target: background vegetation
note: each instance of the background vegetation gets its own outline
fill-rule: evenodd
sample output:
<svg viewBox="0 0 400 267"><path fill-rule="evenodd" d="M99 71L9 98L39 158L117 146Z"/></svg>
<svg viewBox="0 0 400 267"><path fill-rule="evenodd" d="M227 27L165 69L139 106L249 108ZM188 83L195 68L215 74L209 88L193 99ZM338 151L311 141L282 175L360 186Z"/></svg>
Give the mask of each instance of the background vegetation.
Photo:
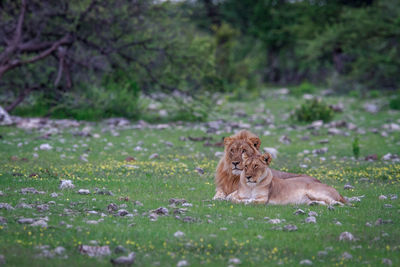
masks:
<svg viewBox="0 0 400 267"><path fill-rule="evenodd" d="M398 76L400 69L400 2L395 0L331 0L296 1L278 0L232 0L160 1L138 0L134 1L118 0L114 1L92 0L79 1L29 0L14 1L2 0L0 6L0 104L15 115L29 115L96 120L104 117L123 116L133 119L143 118L160 120L156 117L149 118L144 112L147 101L139 98L160 99L160 95L173 95L179 108L170 112L169 120L205 120L202 114L213 106L204 102L204 95L227 91L235 98L242 98L264 87L291 86L294 96L315 92L315 88L329 88L338 93L350 93L360 96L367 96L372 90L376 96L384 91L392 93L399 89ZM193 111L190 106L201 106L203 111ZM391 106L398 107L394 99Z"/></svg>

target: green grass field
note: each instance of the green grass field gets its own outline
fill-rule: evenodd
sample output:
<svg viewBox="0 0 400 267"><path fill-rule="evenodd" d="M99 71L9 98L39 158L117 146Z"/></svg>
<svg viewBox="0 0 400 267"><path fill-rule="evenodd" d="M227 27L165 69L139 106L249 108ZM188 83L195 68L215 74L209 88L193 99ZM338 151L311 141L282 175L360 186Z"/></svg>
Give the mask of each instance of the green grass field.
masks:
<svg viewBox="0 0 400 267"><path fill-rule="evenodd" d="M266 94L250 101L225 103L209 115L209 121L222 119L215 132L205 123L180 123L163 126L137 128L135 123L121 127L110 127L103 123L90 124L92 137L82 137L73 133L87 125L83 122L80 127L62 129L43 140L43 130L24 130L13 126L0 128L0 203L9 203L15 209L0 208L0 254L4 256L7 266L110 266L110 259L125 255L132 251L136 253L135 266L201 266L276 266L297 266L307 258L315 266L378 266L390 263L394 266L400 266L400 204L399 200L400 162L380 160L387 153L400 154L400 131L383 130L383 123L399 123L400 113L386 109L388 99L377 99L382 108L377 114L366 113L362 107L365 102L350 98L331 97L326 99L331 104L343 102L344 112L335 114L334 121L342 120L356 124L357 130L337 128L345 134L329 135L327 127L316 130L307 129L307 124L295 124L287 117L299 101L293 98ZM188 137L211 137L210 143L215 143L244 126L261 137L263 147L273 147L279 150L278 158L273 161L272 168L299 173L307 173L334 187L345 197L363 196L360 201L331 210L323 206L287 206L237 205L224 201L211 201L214 194L214 172L219 159L215 154L222 147L204 146L204 142L192 141ZM112 254L102 257L90 257L79 252L79 245L109 246ZM20 218L32 218L47 223L47 228L17 223ZM360 141L360 160L353 160L352 143L356 135ZM129 216L118 216L117 211L107 211L111 202L128 212ZM60 180L73 180L75 189L59 189ZM161 207L168 208L168 215L153 216L150 211ZM183 198L190 204L170 206L170 198ZM347 231L354 235L354 241L339 241L340 234ZM310 211L317 212L316 223L304 223ZM45 194L21 193L21 189L32 187ZM312 150L328 147L327 153L313 156ZM289 145L278 141L284 134L292 140ZM365 156L377 154L377 161L364 161ZM290 224L297 226L297 231L285 231L284 227ZM127 250L120 254L113 252L119 244ZM41 144L50 144L51 150L39 150ZM78 189L89 189L90 195L78 194ZM54 253L54 249L60 246L65 248L65 253ZM294 215L298 208L305 210L306 215ZM281 219L279 224L271 224L268 219ZM97 188L104 193L111 191L113 195L95 193ZM349 190L343 188L348 183L355 187ZM184 232L182 237L173 236L178 231ZM154 152L160 156L149 159ZM124 161L129 155L134 161ZM196 168L204 170L200 175ZM381 137L382 130L388 135ZM379 199L384 194L388 199Z"/></svg>

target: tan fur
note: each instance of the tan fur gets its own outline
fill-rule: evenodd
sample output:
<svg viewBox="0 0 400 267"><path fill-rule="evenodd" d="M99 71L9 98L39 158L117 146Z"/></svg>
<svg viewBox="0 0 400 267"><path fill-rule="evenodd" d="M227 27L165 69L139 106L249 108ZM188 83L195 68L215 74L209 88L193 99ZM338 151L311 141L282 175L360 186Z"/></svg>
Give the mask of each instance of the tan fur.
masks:
<svg viewBox="0 0 400 267"><path fill-rule="evenodd" d="M224 139L224 147L225 145L224 155L220 160L218 164L215 177L216 193L213 199L224 199L229 194L238 189L240 177L240 173L242 168L242 156L243 150L249 157L256 153L259 154L259 149L262 141L254 134L246 130L242 130L236 134ZM283 172L271 169L273 175L278 178L285 179L302 176L316 182L320 182L316 179L309 176L290 173ZM233 165L232 162L239 162L238 167L239 170L232 170Z"/></svg>
<svg viewBox="0 0 400 267"><path fill-rule="evenodd" d="M314 182L306 177L296 177L289 179L280 179L274 176L268 166L272 158L270 154L266 153L262 155L256 155L251 156L243 155L244 167L244 171L241 173L239 186L238 190L229 195L227 199L237 203L264 203L285 205L286 204L309 204L314 202L329 205L346 203L346 200L333 188L325 184Z"/></svg>

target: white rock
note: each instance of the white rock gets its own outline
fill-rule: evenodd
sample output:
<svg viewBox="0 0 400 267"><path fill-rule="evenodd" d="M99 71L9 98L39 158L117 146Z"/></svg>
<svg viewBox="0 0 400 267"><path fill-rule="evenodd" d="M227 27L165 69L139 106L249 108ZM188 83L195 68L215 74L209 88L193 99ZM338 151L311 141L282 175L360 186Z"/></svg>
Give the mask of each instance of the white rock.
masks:
<svg viewBox="0 0 400 267"><path fill-rule="evenodd" d="M180 231L178 231L174 233L174 237L178 238L183 237L186 235L182 232Z"/></svg>
<svg viewBox="0 0 400 267"><path fill-rule="evenodd" d="M313 264L311 260L305 259L300 261L300 265L312 265Z"/></svg>
<svg viewBox="0 0 400 267"><path fill-rule="evenodd" d="M41 144L39 147L40 150L51 150L52 148L52 146L46 143L45 144Z"/></svg>
<svg viewBox="0 0 400 267"><path fill-rule="evenodd" d="M54 251L57 255L61 255L65 254L66 250L64 247L58 246L60 247L56 247L54 250Z"/></svg>
<svg viewBox="0 0 400 267"><path fill-rule="evenodd" d="M177 264L177 267L181 267L188 266L189 265L188 261L184 260L180 260Z"/></svg>
<svg viewBox="0 0 400 267"><path fill-rule="evenodd" d="M353 235L349 232L342 232L339 237L339 240L342 241L354 241L355 239Z"/></svg>
<svg viewBox="0 0 400 267"><path fill-rule="evenodd" d="M59 189L71 189L75 187L72 182L72 180L61 180L60 183Z"/></svg>
<svg viewBox="0 0 400 267"><path fill-rule="evenodd" d="M154 153L150 155L149 158L150 160L154 159L159 158L159 154L158 153Z"/></svg>
<svg viewBox="0 0 400 267"><path fill-rule="evenodd" d="M87 189L79 189L78 192L78 194L86 195L90 194L90 191Z"/></svg>
<svg viewBox="0 0 400 267"><path fill-rule="evenodd" d="M220 158L224 156L224 152L217 151L217 153L216 151L214 156L218 158Z"/></svg>
<svg viewBox="0 0 400 267"><path fill-rule="evenodd" d="M306 223L316 223L316 218L313 216L309 216L311 217L307 217L305 220Z"/></svg>
<svg viewBox="0 0 400 267"><path fill-rule="evenodd" d="M229 263L234 264L241 264L241 260L237 258L231 258L230 260L229 258Z"/></svg>

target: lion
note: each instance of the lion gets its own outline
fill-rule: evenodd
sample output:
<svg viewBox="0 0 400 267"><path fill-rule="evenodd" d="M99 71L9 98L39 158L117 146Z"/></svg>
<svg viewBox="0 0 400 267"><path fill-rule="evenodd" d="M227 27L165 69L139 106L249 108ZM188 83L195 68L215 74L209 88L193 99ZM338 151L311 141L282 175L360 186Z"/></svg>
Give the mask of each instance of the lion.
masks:
<svg viewBox="0 0 400 267"><path fill-rule="evenodd" d="M246 130L242 130L236 134L224 139L224 155L220 160L217 167L215 176L216 192L213 198L214 200L223 199L232 192L238 189L240 174L242 171L242 153L246 153L249 157L255 153L259 153L261 142L260 138L254 134ZM317 179L309 176L290 173L283 172L271 169L272 172L275 177L283 179L287 179L293 177L303 176L316 182L320 182Z"/></svg>
<svg viewBox="0 0 400 267"><path fill-rule="evenodd" d="M249 156L244 153L242 154L244 169L240 176L239 189L228 195L227 200L238 203L280 204L278 205L295 204L311 204L316 203L326 205L345 204L346 201L334 188L322 183L317 183L301 177L286 179L280 179L274 176L269 167L272 157L268 152L262 155L256 154Z"/></svg>

